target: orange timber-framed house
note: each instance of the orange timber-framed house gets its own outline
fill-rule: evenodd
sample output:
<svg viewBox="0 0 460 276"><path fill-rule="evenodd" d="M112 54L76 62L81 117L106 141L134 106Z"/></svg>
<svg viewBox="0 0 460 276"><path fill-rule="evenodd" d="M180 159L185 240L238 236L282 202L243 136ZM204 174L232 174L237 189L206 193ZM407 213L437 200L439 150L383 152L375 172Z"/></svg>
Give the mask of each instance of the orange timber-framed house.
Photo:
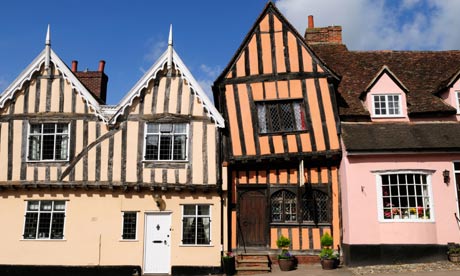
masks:
<svg viewBox="0 0 460 276"><path fill-rule="evenodd" d="M224 171L227 175L228 189L228 234L227 249L242 252L264 251L272 254L277 250L276 241L282 234L292 240L290 250L297 256L314 256L320 248L320 237L327 232L333 235L335 248L340 244L340 209L338 177L338 168L341 157L340 145L338 136L339 124L334 88L339 79L313 52L302 37L270 1L246 36L241 45L225 69L215 82L213 88L215 104L226 120L226 129L222 132Z"/></svg>

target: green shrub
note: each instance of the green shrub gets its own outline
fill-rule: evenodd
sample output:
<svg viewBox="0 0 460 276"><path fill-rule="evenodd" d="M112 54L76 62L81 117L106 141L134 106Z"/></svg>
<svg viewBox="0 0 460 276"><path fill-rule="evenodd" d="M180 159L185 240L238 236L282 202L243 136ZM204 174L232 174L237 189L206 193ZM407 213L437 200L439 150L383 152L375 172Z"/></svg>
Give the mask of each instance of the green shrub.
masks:
<svg viewBox="0 0 460 276"><path fill-rule="evenodd" d="M286 248L290 246L291 242L289 238L285 237L282 235L281 235L276 242L278 248Z"/></svg>
<svg viewBox="0 0 460 276"><path fill-rule="evenodd" d="M333 239L330 234L326 232L321 238L321 246L324 247L331 247L333 244Z"/></svg>
<svg viewBox="0 0 460 276"><path fill-rule="evenodd" d="M335 251L331 248L323 248L320 253L319 255L320 259L324 260L325 259L338 259L338 253L334 252Z"/></svg>

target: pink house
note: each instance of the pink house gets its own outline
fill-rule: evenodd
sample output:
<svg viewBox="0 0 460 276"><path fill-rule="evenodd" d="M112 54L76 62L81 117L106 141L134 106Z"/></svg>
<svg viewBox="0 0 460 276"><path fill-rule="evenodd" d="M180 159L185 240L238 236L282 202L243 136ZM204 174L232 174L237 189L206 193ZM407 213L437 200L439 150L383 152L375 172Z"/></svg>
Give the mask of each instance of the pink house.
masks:
<svg viewBox="0 0 460 276"><path fill-rule="evenodd" d="M460 113L459 101L460 89L460 51L423 52L409 51L349 51L346 46L325 36L319 39L311 34L328 28L316 28L312 25L306 30L306 40L323 61L342 78L337 84L339 110L341 122L341 139L343 156L339 171L341 196L343 251L346 263L351 266L368 264L429 261L446 259L446 247L449 242L460 243L459 199L460 193Z"/></svg>

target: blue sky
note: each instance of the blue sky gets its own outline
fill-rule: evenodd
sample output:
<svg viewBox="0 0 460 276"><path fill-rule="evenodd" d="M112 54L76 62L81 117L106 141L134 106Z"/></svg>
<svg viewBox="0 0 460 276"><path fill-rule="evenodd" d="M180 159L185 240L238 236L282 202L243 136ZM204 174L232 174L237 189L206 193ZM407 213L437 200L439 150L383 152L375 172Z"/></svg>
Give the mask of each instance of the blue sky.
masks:
<svg viewBox="0 0 460 276"><path fill-rule="evenodd" d="M205 91L209 92L211 84L228 63L268 1L262 0L242 0L222 1L210 0L182 1L149 1L145 0L113 1L101 0L97 1L81 0L71 1L44 0L40 1L2 1L0 23L0 91L4 90L44 47L47 23L51 25L51 41L53 50L70 66L72 60L78 60L80 69L96 70L100 59L106 60L106 72L109 77L108 104L116 104L130 89L166 48L169 26L173 23L174 45L175 49ZM382 0L279 0L274 2L291 23L303 34L309 13L315 15L315 26L342 25L344 42L352 50L392 49L429 50L460 49L460 35L455 26L460 26L460 0L404 0L398 1Z"/></svg>

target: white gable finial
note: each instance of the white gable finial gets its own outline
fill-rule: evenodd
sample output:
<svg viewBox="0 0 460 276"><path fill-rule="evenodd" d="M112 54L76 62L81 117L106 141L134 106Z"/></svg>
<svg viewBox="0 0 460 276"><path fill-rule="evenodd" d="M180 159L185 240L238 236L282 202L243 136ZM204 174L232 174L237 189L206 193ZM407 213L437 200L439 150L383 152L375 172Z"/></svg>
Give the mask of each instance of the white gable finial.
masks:
<svg viewBox="0 0 460 276"><path fill-rule="evenodd" d="M46 37L45 46L46 51L45 62L45 69L47 70L49 69L50 59L51 39L50 41L50 25L48 24Z"/></svg>
<svg viewBox="0 0 460 276"><path fill-rule="evenodd" d="M172 25L171 23L170 28L168 42L168 60L167 67L168 71L170 71L172 67L173 50L173 46L172 29Z"/></svg>

